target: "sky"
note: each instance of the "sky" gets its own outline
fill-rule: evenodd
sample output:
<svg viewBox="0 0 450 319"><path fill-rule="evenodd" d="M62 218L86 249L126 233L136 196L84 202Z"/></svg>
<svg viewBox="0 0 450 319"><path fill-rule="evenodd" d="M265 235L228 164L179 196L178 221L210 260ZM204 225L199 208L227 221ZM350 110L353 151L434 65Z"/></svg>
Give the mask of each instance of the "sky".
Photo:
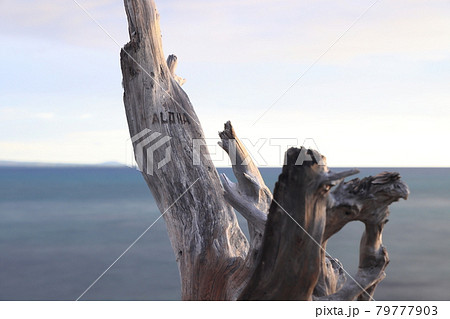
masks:
<svg viewBox="0 0 450 319"><path fill-rule="evenodd" d="M450 150L447 146L450 134L450 2L446 0L421 0L375 1L233 0L156 0L161 19L164 53L178 55L177 74L187 79L184 89L188 94L201 122L216 166L228 164L224 152L214 145L225 121L231 120L238 134L248 146L260 166L279 166L287 144L312 146L325 155L329 166L342 167L391 167L450 166ZM119 55L121 46L128 42L127 24L122 0L76 0L55 1L3 0L0 5L0 160L87 164L114 161L125 163L129 161L129 137L123 104ZM79 6L87 10L109 34L108 36Z"/></svg>

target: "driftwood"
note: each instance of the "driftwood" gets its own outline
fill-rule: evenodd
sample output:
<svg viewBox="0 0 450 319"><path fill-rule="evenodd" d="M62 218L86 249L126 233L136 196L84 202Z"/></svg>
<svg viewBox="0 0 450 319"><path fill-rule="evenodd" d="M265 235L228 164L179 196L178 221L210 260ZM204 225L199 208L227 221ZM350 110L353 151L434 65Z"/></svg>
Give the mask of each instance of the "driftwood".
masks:
<svg viewBox="0 0 450 319"><path fill-rule="evenodd" d="M409 191L397 173L382 173L377 176L343 182L345 177L355 174L356 170L338 173L329 172L322 155L312 150L291 148L286 154L286 161L272 196L257 167L228 121L220 134L221 146L230 156L237 183L233 183L224 175L219 177L206 148L202 128L187 95L180 87L186 81L175 74L177 59L173 54L165 59L162 48L158 14L153 0L124 0L128 20L130 41L121 52L125 108L137 162L165 220L169 236L180 272L183 300L370 300L378 283L385 277L384 271L389 259L381 241L381 234L388 215L388 206L400 198L406 199ZM325 254L327 241L347 223L356 219L366 224L366 228L361 240L359 270L353 277L345 273L340 262ZM239 227L234 209L247 219L250 236L247 240ZM309 160L299 161L307 153Z"/></svg>

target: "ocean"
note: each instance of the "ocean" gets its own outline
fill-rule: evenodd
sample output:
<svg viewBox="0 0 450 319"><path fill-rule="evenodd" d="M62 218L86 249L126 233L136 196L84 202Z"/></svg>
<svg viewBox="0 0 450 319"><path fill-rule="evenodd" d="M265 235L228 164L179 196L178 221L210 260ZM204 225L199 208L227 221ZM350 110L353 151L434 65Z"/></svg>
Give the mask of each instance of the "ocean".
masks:
<svg viewBox="0 0 450 319"><path fill-rule="evenodd" d="M0 300L76 300L124 251L160 214L150 192L139 172L131 168L69 167L47 168L2 167L0 171ZM387 276L378 287L374 296L376 300L450 300L450 222L450 168L362 168L359 178L383 171L399 171L411 189L410 199L391 204L391 215L384 231L383 239L391 260L386 270ZM162 218L83 296L82 300L180 300L180 281L177 267ZM345 269L351 274L357 271L359 242L364 226L360 223L354 222L349 224L329 241L328 250L332 256L342 261ZM272 189L282 168L262 168L261 172L268 186ZM231 169L218 169L231 177ZM245 222L240 217L241 229L246 230Z"/></svg>

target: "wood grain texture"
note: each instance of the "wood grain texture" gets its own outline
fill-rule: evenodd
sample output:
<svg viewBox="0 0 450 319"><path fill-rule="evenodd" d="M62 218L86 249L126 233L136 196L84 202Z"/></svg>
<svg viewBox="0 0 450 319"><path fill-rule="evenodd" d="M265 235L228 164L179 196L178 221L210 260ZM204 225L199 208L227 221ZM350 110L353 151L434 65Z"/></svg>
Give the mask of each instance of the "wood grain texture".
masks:
<svg viewBox="0 0 450 319"><path fill-rule="evenodd" d="M239 299L246 300L311 300L313 290L316 284L320 269L320 246L316 243L321 241L326 221L326 196L329 189L327 185L321 182L321 176L325 174L324 167L315 162L306 162L302 165L295 165L300 153L300 149L290 149L287 153L287 163L284 167L274 190L274 199L270 208L262 246L260 259L249 283Z"/></svg>
<svg viewBox="0 0 450 319"><path fill-rule="evenodd" d="M408 188L397 173L382 173L372 177L344 182L345 178L358 172L354 170L336 173L329 171L324 157L313 150L293 148L286 153L287 159L272 196L252 158L228 121L220 134L221 146L231 158L237 183L232 183L224 174L221 181L208 153L201 125L188 96L181 87L185 80L175 74L178 59L172 54L166 60L162 47L159 17L153 0L124 0L129 28L130 41L121 52L125 110L136 159L143 176L163 216L180 272L183 300L371 300L377 284L383 279L388 260L387 252L382 244L381 235L389 213L388 206L395 201L408 196ZM345 274L340 262L325 254L327 241L347 223L354 220L361 221L366 227L361 239L359 269L353 280ZM244 216L248 223L250 238L246 238L238 225L234 209ZM297 161L309 154L309 160Z"/></svg>
<svg viewBox="0 0 450 319"><path fill-rule="evenodd" d="M315 291L315 296L322 300L353 300L357 298L361 300L370 300L378 283L385 277L384 271L389 261L388 254L382 243L382 231L388 220L389 211L388 206L401 198L407 199L409 192L408 186L402 181L398 173L383 172L377 175L359 179L354 179L346 183L342 182L332 190L328 198L327 211L327 222L322 242L324 249L330 237L339 231L348 223L352 221L362 221L365 225L365 230L361 239L359 265L358 272L352 277L357 281L349 280L342 272L338 273L330 267L322 267L322 273ZM363 289L367 291L362 293Z"/></svg>
<svg viewBox="0 0 450 319"><path fill-rule="evenodd" d="M124 0L125 7L128 18L130 41L121 52L121 65L123 77L124 101L130 134L132 137L146 129L171 138L169 142L154 151L153 158L157 161L166 157L166 149L170 146L171 161L150 175L142 166L143 176L164 216L173 250L177 260L181 278L183 300L199 300L224 299L228 276L244 261L248 248L248 242L239 227L233 209L224 199L219 177L206 150L202 150L202 165L193 165L193 139L204 140L204 135L197 116L188 97L170 71L163 54L158 14L154 2L145 0ZM177 121L177 114L182 114L187 121ZM170 114L174 114L175 121L169 121ZM140 140L134 143L135 153ZM180 197L187 189L187 193Z"/></svg>

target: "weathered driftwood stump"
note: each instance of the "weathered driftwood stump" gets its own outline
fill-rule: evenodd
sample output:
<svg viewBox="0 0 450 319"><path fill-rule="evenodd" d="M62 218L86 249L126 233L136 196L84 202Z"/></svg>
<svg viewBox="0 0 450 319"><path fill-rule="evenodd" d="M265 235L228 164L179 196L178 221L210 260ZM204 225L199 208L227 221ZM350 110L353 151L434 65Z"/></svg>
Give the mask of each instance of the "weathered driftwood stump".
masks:
<svg viewBox="0 0 450 319"><path fill-rule="evenodd" d="M377 176L343 182L345 177L355 174L357 170L335 173L329 171L323 156L312 150L291 148L286 154L286 162L272 195L245 148L236 135L230 122L226 123L223 132L219 133L222 147L231 157L237 184L232 183L225 175L219 177L207 151L202 128L187 95L181 88L185 80L175 75L177 59L172 55L166 60L163 54L158 14L153 0L124 0L128 20L130 41L121 52L125 108L137 162L165 220L180 272L183 300L370 300L377 285L385 276L384 271L389 259L381 240L382 229L387 220L389 204L401 198L408 198L408 189L397 173L382 173ZM346 274L339 262L326 254L326 242L347 223L356 220L363 222L366 227L361 239L359 269L353 277ZM244 216L248 223L250 238L246 238L238 225L234 209ZM194 146L201 147L201 152L196 152Z"/></svg>

